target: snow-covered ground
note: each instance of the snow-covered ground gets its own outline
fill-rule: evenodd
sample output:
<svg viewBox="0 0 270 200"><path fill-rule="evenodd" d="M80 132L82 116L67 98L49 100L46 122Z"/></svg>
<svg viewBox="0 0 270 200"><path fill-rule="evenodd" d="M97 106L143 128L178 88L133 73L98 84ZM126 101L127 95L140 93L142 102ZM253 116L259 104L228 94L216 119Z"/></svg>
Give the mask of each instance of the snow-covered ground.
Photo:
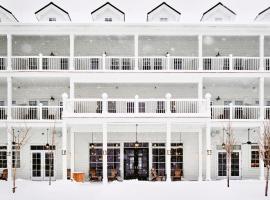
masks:
<svg viewBox="0 0 270 200"><path fill-rule="evenodd" d="M228 189L224 180L220 181L196 182L198 181L190 182L174 182L170 183L162 182L153 182L131 181L118 182L108 183L107 185L96 183L78 183L67 181L54 181L50 187L47 182L37 182L22 180L18 180L17 183L18 188L16 194L11 194L11 186L6 181L0 181L0 200L61 200L121 200L125 199L132 200L136 200L140 199L144 200L148 199L159 200L170 200L174 199L193 200L240 200L259 200L270 199L265 197L264 196L264 182L262 181L251 180L231 181L231 187Z"/></svg>

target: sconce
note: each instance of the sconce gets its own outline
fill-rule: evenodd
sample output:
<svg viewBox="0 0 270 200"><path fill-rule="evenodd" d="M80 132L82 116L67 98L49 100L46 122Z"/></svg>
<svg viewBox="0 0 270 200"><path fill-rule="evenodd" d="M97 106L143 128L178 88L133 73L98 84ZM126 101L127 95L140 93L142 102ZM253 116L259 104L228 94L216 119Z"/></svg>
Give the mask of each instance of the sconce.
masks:
<svg viewBox="0 0 270 200"><path fill-rule="evenodd" d="M207 155L212 155L212 150L207 150Z"/></svg>
<svg viewBox="0 0 270 200"><path fill-rule="evenodd" d="M62 150L62 155L66 155L66 150Z"/></svg>

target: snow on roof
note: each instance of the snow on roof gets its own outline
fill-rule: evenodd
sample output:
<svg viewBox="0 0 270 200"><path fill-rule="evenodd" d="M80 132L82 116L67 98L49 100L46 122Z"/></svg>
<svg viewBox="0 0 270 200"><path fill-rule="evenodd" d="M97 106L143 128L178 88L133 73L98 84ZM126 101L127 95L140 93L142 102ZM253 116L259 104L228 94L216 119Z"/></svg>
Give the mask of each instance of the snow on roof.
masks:
<svg viewBox="0 0 270 200"><path fill-rule="evenodd" d="M11 15L13 19L18 22L17 18L13 15L13 13L4 7L0 5L0 8L10 15L10 17Z"/></svg>

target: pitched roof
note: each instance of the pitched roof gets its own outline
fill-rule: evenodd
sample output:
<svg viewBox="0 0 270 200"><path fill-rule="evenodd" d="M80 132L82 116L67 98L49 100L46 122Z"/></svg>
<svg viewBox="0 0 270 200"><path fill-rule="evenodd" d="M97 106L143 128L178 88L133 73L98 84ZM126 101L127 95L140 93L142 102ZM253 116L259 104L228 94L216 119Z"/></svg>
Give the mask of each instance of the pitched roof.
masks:
<svg viewBox="0 0 270 200"><path fill-rule="evenodd" d="M94 13L107 5L109 5L115 9L120 12L124 15L124 21L125 19L125 13L118 8L113 5L109 2L106 2L106 3L99 7L93 11L92 10L91 15Z"/></svg>
<svg viewBox="0 0 270 200"><path fill-rule="evenodd" d="M52 2L50 2L50 3L46 5L34 13L37 14L38 13L49 6L52 5L54 6L68 15L69 19L71 20L71 19L68 12L55 4Z"/></svg>
<svg viewBox="0 0 270 200"><path fill-rule="evenodd" d="M165 5L180 15L181 15L181 13L169 5L165 2L162 2L162 3L147 13L147 15L148 15L163 5Z"/></svg>
<svg viewBox="0 0 270 200"><path fill-rule="evenodd" d="M270 9L270 7L267 8L262 11L256 16L255 20L262 14L268 10Z"/></svg>
<svg viewBox="0 0 270 200"><path fill-rule="evenodd" d="M205 12L203 14L200 21L202 21L203 18L205 14L206 14L215 8L220 5L222 6L233 14L236 15L236 13L224 5L220 2L218 3L209 9Z"/></svg>
<svg viewBox="0 0 270 200"><path fill-rule="evenodd" d="M18 22L17 18L13 15L13 13L4 7L0 5L0 9L1 8L13 16L16 21Z"/></svg>

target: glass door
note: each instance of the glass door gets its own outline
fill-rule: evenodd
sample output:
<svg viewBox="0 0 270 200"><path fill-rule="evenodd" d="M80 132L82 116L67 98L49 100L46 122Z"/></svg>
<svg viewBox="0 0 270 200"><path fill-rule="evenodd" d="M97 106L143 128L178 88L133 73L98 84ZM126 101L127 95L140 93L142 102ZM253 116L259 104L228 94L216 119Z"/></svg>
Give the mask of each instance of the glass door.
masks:
<svg viewBox="0 0 270 200"><path fill-rule="evenodd" d="M232 153L231 160L231 177L240 177L241 172L240 169L240 151L235 151ZM218 159L217 157L218 163L218 176L221 177L227 176L227 157L226 152L222 151L219 151L218 154Z"/></svg>

